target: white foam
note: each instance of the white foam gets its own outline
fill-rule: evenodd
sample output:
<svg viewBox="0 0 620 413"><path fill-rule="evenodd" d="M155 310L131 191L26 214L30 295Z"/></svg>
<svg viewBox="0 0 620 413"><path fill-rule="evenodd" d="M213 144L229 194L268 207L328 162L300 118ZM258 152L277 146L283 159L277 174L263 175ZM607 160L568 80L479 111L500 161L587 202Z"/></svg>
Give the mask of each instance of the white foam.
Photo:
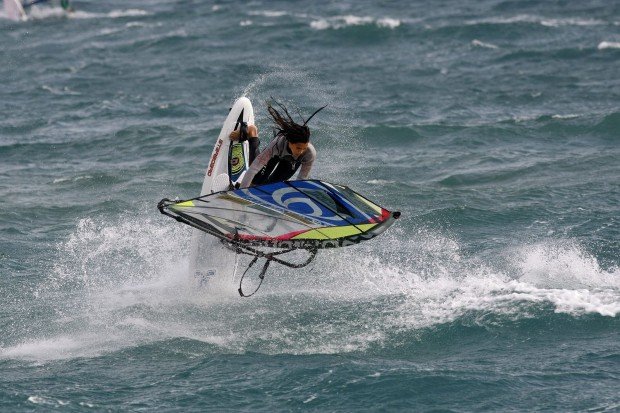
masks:
<svg viewBox="0 0 620 413"><path fill-rule="evenodd" d="M331 27L329 22L324 19L320 19L318 20L313 21L310 23L310 27L317 30L323 30L327 29Z"/></svg>
<svg viewBox="0 0 620 413"><path fill-rule="evenodd" d="M131 17L142 16L147 16L151 14L148 11L139 9L129 9L125 10L114 10L106 14L111 18Z"/></svg>
<svg viewBox="0 0 620 413"><path fill-rule="evenodd" d="M55 95L81 95L80 93L72 90L69 87L65 86L64 88L60 89L55 88L47 85L42 85L41 88Z"/></svg>
<svg viewBox="0 0 620 413"><path fill-rule="evenodd" d="M378 19L376 23L378 27L384 27L392 29L399 27L401 25L401 21L397 19L389 18L380 18L382 19Z"/></svg>
<svg viewBox="0 0 620 413"><path fill-rule="evenodd" d="M598 48L599 50L610 49L615 49L620 48L620 42L612 42L604 41L599 43Z"/></svg>
<svg viewBox="0 0 620 413"><path fill-rule="evenodd" d="M575 26L590 26L605 25L610 23L597 19L569 18L550 18L534 15L522 14L519 15L504 17L503 16L469 20L464 23L468 25L489 24L503 24L526 23L533 23L548 27Z"/></svg>
<svg viewBox="0 0 620 413"><path fill-rule="evenodd" d="M84 355L83 351L86 346L83 341L77 338L63 335L47 339L36 339L12 346L4 348L0 348L0 357L5 358L16 358L39 361L44 361L71 358ZM73 351L80 350L77 354ZM90 355L94 355L92 352Z"/></svg>
<svg viewBox="0 0 620 413"><path fill-rule="evenodd" d="M335 20L339 20L344 22L345 26L352 26L372 23L376 20L374 18L366 16L362 17L353 15L347 15L343 16L340 16L335 18Z"/></svg>
<svg viewBox="0 0 620 413"><path fill-rule="evenodd" d="M263 11L251 11L248 13L249 15L260 16L268 17L273 18L282 17L287 15L289 14L285 11L280 11L267 10Z"/></svg>
<svg viewBox="0 0 620 413"><path fill-rule="evenodd" d="M67 17L70 14L60 7L48 7L32 6L28 13L28 17L33 19L40 20L51 18Z"/></svg>
<svg viewBox="0 0 620 413"><path fill-rule="evenodd" d="M591 26L604 25L609 23L604 21L596 19L570 18L561 18L557 19L542 19L540 22L541 25L550 27L573 26Z"/></svg>
<svg viewBox="0 0 620 413"><path fill-rule="evenodd" d="M533 317L546 317L549 310L579 317L587 313L616 318L620 312L620 272L616 269L602 269L594 256L574 241L551 240L505 249L498 259L467 256L453 237L423 228L416 229L405 217L378 239L349 248L321 251L314 263L303 269L293 270L273 264L260 291L251 300L238 297L236 283L225 281L199 289L187 272L187 255L191 230L164 217L154 216L150 205L134 215L124 213L115 220L102 217L81 219L70 237L58 247L58 260L37 291L37 305L45 304L50 318L47 327L35 333L30 332L0 349L0 358L39 361L90 357L150 343L182 337L213 345L216 352L244 353L249 351L273 354L336 354L363 350L386 343L394 334L427 328L468 317L482 326ZM257 282L255 272L248 275L247 283Z"/></svg>
<svg viewBox="0 0 620 413"><path fill-rule="evenodd" d="M390 180L378 179L375 179L367 181L368 184L375 185L383 185L395 183L395 181Z"/></svg>
<svg viewBox="0 0 620 413"><path fill-rule="evenodd" d="M125 24L125 27L129 28L138 27L152 27L151 25L141 22L136 21L132 21Z"/></svg>
<svg viewBox="0 0 620 413"><path fill-rule="evenodd" d="M523 115L517 115L513 116L512 120L518 123L531 121L539 119L542 115L543 114L537 113L533 114Z"/></svg>
<svg viewBox="0 0 620 413"><path fill-rule="evenodd" d="M492 49L498 49L499 47L493 44L480 41L476 39L475 39L470 43L474 46Z"/></svg>
<svg viewBox="0 0 620 413"><path fill-rule="evenodd" d="M124 10L118 9L120 10L114 10L107 13L95 13L77 10L68 14L68 17L75 19L94 19L109 18L114 19L128 17L135 17L148 16L153 14L145 10L137 9L128 9Z"/></svg>
<svg viewBox="0 0 620 413"><path fill-rule="evenodd" d="M487 323L485 314L500 315L508 320L533 317L539 307L550 305L558 312L576 315L595 314L614 317L620 312L620 304L617 274L602 271L593 258L575 247L558 248L543 244L511 251L516 269L506 274L483 263L464 260L458 244L450 238L420 230L404 247L406 255L389 250L359 249L325 252L313 269L292 271L277 266L270 270L264 287L251 301L235 296L234 286L227 285L228 295L217 289L218 301L209 301L192 295L177 278L152 274L140 282L128 274L131 283L113 276L116 284L89 280L88 304L94 309L77 331L47 339L33 339L1 351L1 357L43 360L93 355L146 342L174 337L184 337L204 342L232 352L257 351L275 354L333 354L365 350L373 345L383 343L393 332L414 330L453 321L473 311L482 314L476 322ZM120 241L102 228L101 235L85 230L79 238L92 247L105 238L104 244L114 244ZM104 248L95 250L99 260L109 263L109 252ZM123 248L138 240L124 229L121 235L130 237ZM309 321L303 314L318 311L321 316ZM569 275L560 270L567 262L573 270ZM105 271L93 268L98 278L106 276ZM552 249L554 258L542 260ZM154 238L154 227L145 229ZM403 241L398 233L392 239ZM84 223L89 229L93 223Z"/></svg>
<svg viewBox="0 0 620 413"><path fill-rule="evenodd" d="M57 399L54 399L49 397L33 395L28 397L27 401L33 404L41 405L56 406L65 406L70 404L70 402Z"/></svg>
<svg viewBox="0 0 620 413"><path fill-rule="evenodd" d="M82 176L68 177L57 178L52 181L53 184L55 184L67 182L76 182L82 180L88 179L92 179L92 175L86 175Z"/></svg>
<svg viewBox="0 0 620 413"><path fill-rule="evenodd" d="M124 29L116 28L104 28L99 31L99 35L100 35L104 36L121 32Z"/></svg>
<svg viewBox="0 0 620 413"><path fill-rule="evenodd" d="M385 17L377 19L369 16L341 15L343 16L337 16L326 18L316 18L310 22L310 27L317 30L334 29L340 29L348 27L366 25L376 25L377 27L384 28L394 29L400 26L401 20Z"/></svg>
<svg viewBox="0 0 620 413"><path fill-rule="evenodd" d="M601 288L612 287L620 290L620 280L614 272L608 272L601 269L596 259L584 251L577 244L570 242L548 242L519 248L514 251L512 259L521 272L520 280L544 287L561 288L572 287L577 289L586 288Z"/></svg>
<svg viewBox="0 0 620 413"><path fill-rule="evenodd" d="M308 403L316 399L319 396L316 394L311 394L307 399L303 401L304 404Z"/></svg>
<svg viewBox="0 0 620 413"><path fill-rule="evenodd" d="M553 119L566 120L578 118L581 116L578 114L568 114L564 115L554 114L556 115L552 115L552 117Z"/></svg>

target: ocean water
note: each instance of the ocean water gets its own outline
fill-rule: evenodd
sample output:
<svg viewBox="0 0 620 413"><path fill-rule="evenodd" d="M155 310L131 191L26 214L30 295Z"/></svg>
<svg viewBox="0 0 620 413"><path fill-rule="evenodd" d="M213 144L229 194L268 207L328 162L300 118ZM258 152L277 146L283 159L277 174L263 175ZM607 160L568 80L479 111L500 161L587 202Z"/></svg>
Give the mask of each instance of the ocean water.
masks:
<svg viewBox="0 0 620 413"><path fill-rule="evenodd" d="M24 23L0 19L0 412L50 411L620 411L620 3L612 1L403 1L233 2L144 0L74 1L76 12L67 17L57 6L38 6ZM264 101L276 97L306 115L328 103L311 123L318 158L312 177L347 185L403 216L386 234L358 246L321 252L313 264L299 271L273 266L256 296L240 299L233 282L197 289L188 271L190 228L160 215L155 206L161 198L198 196L211 150L231 102L243 94L253 101L264 146L271 132Z"/></svg>

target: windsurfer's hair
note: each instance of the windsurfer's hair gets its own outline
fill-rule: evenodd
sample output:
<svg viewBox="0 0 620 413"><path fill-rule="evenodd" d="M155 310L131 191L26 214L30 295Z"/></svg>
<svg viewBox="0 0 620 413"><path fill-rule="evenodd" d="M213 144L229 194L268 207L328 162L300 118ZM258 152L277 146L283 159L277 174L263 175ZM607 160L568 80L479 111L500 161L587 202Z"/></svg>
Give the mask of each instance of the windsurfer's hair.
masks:
<svg viewBox="0 0 620 413"><path fill-rule="evenodd" d="M309 118L304 120L302 116L303 124L299 124L294 121L285 106L271 98L279 110L270 103L267 103L267 109L273 120L275 125L275 136L283 136L289 143L308 143L310 139L310 131L307 125L311 118L328 105L324 106L315 111Z"/></svg>

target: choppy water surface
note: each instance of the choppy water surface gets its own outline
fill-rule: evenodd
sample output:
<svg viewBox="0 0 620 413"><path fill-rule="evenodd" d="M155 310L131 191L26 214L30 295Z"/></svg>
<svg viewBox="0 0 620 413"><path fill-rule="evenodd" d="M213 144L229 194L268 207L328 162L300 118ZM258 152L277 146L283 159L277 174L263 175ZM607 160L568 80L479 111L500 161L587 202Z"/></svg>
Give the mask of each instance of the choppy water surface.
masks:
<svg viewBox="0 0 620 413"><path fill-rule="evenodd" d="M376 4L370 1L297 2L75 1L76 13L66 17L59 8L40 5L24 23L0 18L0 197L0 410L5 411L271 411L291 410L350 411L405 410L424 411L614 411L619 409L620 349L620 76L620 7L614 2L453 1ZM160 215L154 206L160 198L197 196L211 150L230 103L243 94L253 100L264 144L270 138L265 102L271 95L307 113L329 104L313 121L313 140L319 153L313 177L346 184L404 216L385 235L356 247L322 252L311 267L293 271L274 267L256 297L240 299L233 284L221 283L207 291L196 289L187 271L190 229Z"/></svg>

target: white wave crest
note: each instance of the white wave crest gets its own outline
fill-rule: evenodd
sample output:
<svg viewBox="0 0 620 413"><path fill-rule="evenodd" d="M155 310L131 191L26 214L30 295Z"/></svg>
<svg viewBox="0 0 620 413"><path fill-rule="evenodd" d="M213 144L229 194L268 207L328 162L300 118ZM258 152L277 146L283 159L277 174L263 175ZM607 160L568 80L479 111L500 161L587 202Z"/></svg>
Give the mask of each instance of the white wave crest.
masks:
<svg viewBox="0 0 620 413"><path fill-rule="evenodd" d="M397 19L389 18L381 18L376 21L377 26L380 27L384 27L392 29L399 27L401 25L401 21Z"/></svg>
<svg viewBox="0 0 620 413"><path fill-rule="evenodd" d="M26 335L0 349L0 358L33 360L38 362L79 357L94 357L104 353L180 337L210 344L216 352L259 352L273 354L333 354L364 350L383 343L394 334L413 331L473 316L475 324L486 325L541 316L547 309L579 317L589 313L613 318L620 314L620 271L602 269L595 258L574 242L549 241L505 250L502 259L469 257L454 238L423 229L405 231L406 225L397 225L381 237L381 242L372 241L353 247L320 252L314 263L303 269L294 270L272 264L260 291L251 299L241 299L236 292L238 279L200 288L187 273L187 254L191 229L164 218L153 219L150 212L142 216L125 217L117 222L89 219L80 220L73 234L59 246L59 260L37 292L37 302L51 307L53 320L43 329ZM257 273L250 271L243 287L250 290L257 281Z"/></svg>
<svg viewBox="0 0 620 413"><path fill-rule="evenodd" d="M594 26L611 24L605 21L597 19L571 18L549 18L541 16L531 15L523 14L525 15L519 15L507 17L494 17L471 20L464 22L468 25L489 24L503 24L526 23L533 23L548 27L575 26Z"/></svg>
<svg viewBox="0 0 620 413"><path fill-rule="evenodd" d="M368 184L375 185L383 185L395 183L395 181L390 180L378 179L375 179L367 181Z"/></svg>
<svg viewBox="0 0 620 413"><path fill-rule="evenodd" d="M401 22L400 20L386 17L377 19L372 17L366 16L344 15L342 16L336 16L328 18L322 18L311 21L310 26L314 29L318 30L333 29L340 29L348 27L366 25L376 25L377 27L384 28L394 29L400 26Z"/></svg>
<svg viewBox="0 0 620 413"><path fill-rule="evenodd" d="M576 114L564 114L566 115L554 114L556 115L552 115L552 117L553 119L566 120L578 118L582 115Z"/></svg>
<svg viewBox="0 0 620 413"><path fill-rule="evenodd" d="M609 49L616 49L620 48L620 42L614 42L602 41L604 42L600 42L597 48L600 50Z"/></svg>
<svg viewBox="0 0 620 413"><path fill-rule="evenodd" d="M70 403L69 401L65 401L44 396L33 395L28 397L27 401L33 404L40 405L55 406L57 407L69 405Z"/></svg>
<svg viewBox="0 0 620 413"><path fill-rule="evenodd" d="M42 20L52 18L66 17L70 17L70 13L68 13L60 7L46 7L32 6L28 13L28 17L37 20Z"/></svg>
<svg viewBox="0 0 620 413"><path fill-rule="evenodd" d="M109 18L114 19L128 17L135 17L148 16L152 14L147 11L139 9L128 9L124 10L113 10L107 13L95 13L78 10L74 12L70 13L68 17L75 19L96 19Z"/></svg>
<svg viewBox="0 0 620 413"><path fill-rule="evenodd" d="M267 10L263 11L251 11L247 14L255 16L274 17L282 17L287 15L289 14L285 11L280 11Z"/></svg>
<svg viewBox="0 0 620 413"><path fill-rule="evenodd" d="M499 47L493 44L480 41L476 39L475 39L470 43L474 46L485 48L494 49L498 49Z"/></svg>

